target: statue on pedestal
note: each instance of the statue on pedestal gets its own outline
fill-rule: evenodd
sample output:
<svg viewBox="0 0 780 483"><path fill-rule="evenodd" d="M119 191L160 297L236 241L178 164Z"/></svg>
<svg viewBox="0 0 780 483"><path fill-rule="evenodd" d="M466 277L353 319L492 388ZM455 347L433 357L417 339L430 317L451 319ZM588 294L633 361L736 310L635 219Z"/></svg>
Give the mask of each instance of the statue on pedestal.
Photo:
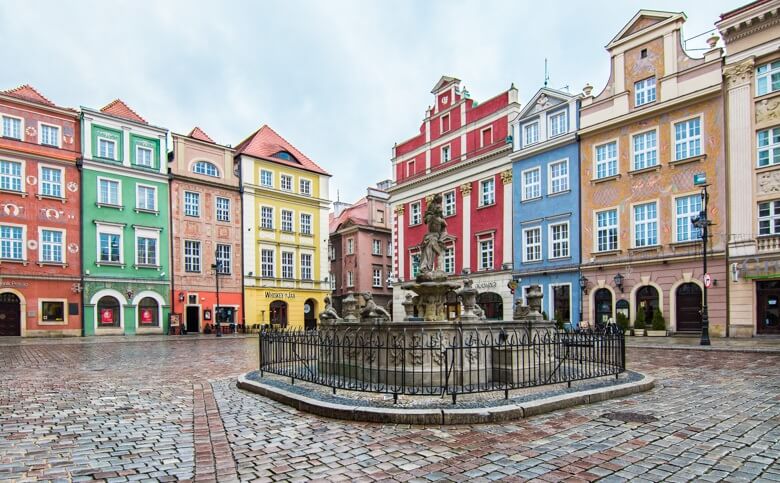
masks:
<svg viewBox="0 0 780 483"><path fill-rule="evenodd" d="M420 261L420 272L417 278L417 282L426 281L430 281L435 279L444 277L443 266L443 255L444 249L443 238L447 235L446 230L447 223L443 216L442 205L442 198L441 194L436 194L428 205L424 216L424 220L428 228L428 232L424 236L421 246Z"/></svg>

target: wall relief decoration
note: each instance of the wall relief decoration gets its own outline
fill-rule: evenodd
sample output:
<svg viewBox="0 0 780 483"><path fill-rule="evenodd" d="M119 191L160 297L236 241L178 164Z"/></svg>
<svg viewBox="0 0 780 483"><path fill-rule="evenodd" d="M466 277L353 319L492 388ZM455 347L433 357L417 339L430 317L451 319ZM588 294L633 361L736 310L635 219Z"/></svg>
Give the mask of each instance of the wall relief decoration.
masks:
<svg viewBox="0 0 780 483"><path fill-rule="evenodd" d="M758 175L758 189L759 193L764 194L780 193L780 171L774 171L770 172L766 172Z"/></svg>
<svg viewBox="0 0 780 483"><path fill-rule="evenodd" d="M769 99L765 99L759 102L756 106L756 123L761 124L769 122L775 122L780 121L780 97Z"/></svg>

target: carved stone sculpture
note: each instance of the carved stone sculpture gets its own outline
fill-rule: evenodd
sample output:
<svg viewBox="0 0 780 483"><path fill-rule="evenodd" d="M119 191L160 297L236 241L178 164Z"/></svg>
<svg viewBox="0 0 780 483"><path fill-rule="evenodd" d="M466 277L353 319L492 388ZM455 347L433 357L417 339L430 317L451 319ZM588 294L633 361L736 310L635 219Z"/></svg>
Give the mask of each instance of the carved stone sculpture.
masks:
<svg viewBox="0 0 780 483"><path fill-rule="evenodd" d="M388 312L383 308L377 305L373 299L373 295L369 292L364 292L362 295L366 302L366 304L360 313L362 319L373 319L378 318L386 320L390 320L390 316Z"/></svg>
<svg viewBox="0 0 780 483"><path fill-rule="evenodd" d="M522 305L522 300L519 298L515 300L513 312L513 320L522 320L528 317L530 312L530 308L526 305Z"/></svg>
<svg viewBox="0 0 780 483"><path fill-rule="evenodd" d="M540 286L535 284L530 286L527 292L526 296L530 310L528 317L534 319L541 320L542 318L541 310L542 306L542 300L543 294Z"/></svg>
<svg viewBox="0 0 780 483"><path fill-rule="evenodd" d="M354 298L353 293L350 292L342 301L343 320L353 322L358 320L358 315L359 315L357 306L358 304L357 300Z"/></svg>
<svg viewBox="0 0 780 483"><path fill-rule="evenodd" d="M428 205L425 212L424 220L428 228L428 232L424 236L421 247L420 260L420 273L417 277L418 281L428 281L437 278L438 274L443 274L443 253L444 249L443 238L446 234L446 227L447 223L443 216L442 207L442 195L437 193Z"/></svg>
<svg viewBox="0 0 780 483"><path fill-rule="evenodd" d="M322 320L334 321L341 320L338 314L332 305L332 301L330 296L326 296L324 300L325 305L325 309L319 314L319 318Z"/></svg>

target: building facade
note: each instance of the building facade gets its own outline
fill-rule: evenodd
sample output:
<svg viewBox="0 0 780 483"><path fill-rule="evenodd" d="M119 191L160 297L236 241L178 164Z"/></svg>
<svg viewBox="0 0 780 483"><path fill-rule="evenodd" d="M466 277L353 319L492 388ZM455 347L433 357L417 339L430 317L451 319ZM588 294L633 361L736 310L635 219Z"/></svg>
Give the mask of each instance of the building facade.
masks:
<svg viewBox="0 0 780 483"><path fill-rule="evenodd" d="M729 336L780 335L780 0L754 2L722 15L717 25L724 40L727 54L723 68L726 111L726 134L728 141L728 208L729 218L728 265L730 274L729 291Z"/></svg>
<svg viewBox="0 0 780 483"><path fill-rule="evenodd" d="M214 330L218 313L222 315L220 322L227 328L243 324L241 204L239 173L234 167L234 153L231 148L217 144L201 128L195 127L188 135L172 134L173 150L169 155L170 183L172 286L172 298L173 312L178 315L188 333Z"/></svg>
<svg viewBox="0 0 780 483"><path fill-rule="evenodd" d="M354 204L343 209L331 213L329 247L330 272L329 277L332 293L334 307L341 314L341 300L351 292L360 300L359 295L368 292L379 306L388 308L392 300L392 288L388 282L392 269L392 253L389 196L385 191L376 188L368 187L366 195Z"/></svg>
<svg viewBox="0 0 780 483"><path fill-rule="evenodd" d="M511 319L513 298L508 285L512 278L512 165L509 157L512 147L509 137L509 122L518 115L520 108L514 86L481 104L474 101L459 79L443 76L433 88L434 105L428 108L418 134L393 146L392 164L394 185L389 189L391 208L393 212L393 280L413 280L417 275L420 246L426 227L422 221L428 202L437 193L442 195L444 215L447 221L448 242L444 258L444 268L455 281L468 277L481 292L478 302L489 319ZM406 294L396 283L393 289L393 317L398 321L404 317L402 303Z"/></svg>
<svg viewBox="0 0 780 483"><path fill-rule="evenodd" d="M510 157L513 163L512 177L514 181L513 214L514 272L519 283L515 296L524 300L529 285L539 284L543 291L544 309L550 319L576 326L581 318L581 292L579 287L580 239L580 181L579 148L577 137L579 96L545 87L539 90L511 125L514 149Z"/></svg>
<svg viewBox="0 0 780 483"><path fill-rule="evenodd" d="M169 253L170 225L167 156L167 130L149 124L119 99L98 110L82 107L83 158L82 177L82 238L84 325L84 335L164 333L168 330L170 307L170 278Z"/></svg>
<svg viewBox="0 0 780 483"><path fill-rule="evenodd" d="M641 310L649 323L655 309L660 309L671 332L700 332L703 280L701 235L691 222L703 209L702 188L694 185L694 175L703 173L709 185L708 217L711 222L708 245L709 273L714 283L709 290L710 333L715 336L726 335L726 289L728 281L725 266L726 182L721 75L722 50L713 47L700 58L692 58L683 50L681 31L686 15L677 13L641 10L606 47L611 57L611 75L602 92L594 97L586 86L580 112L580 134L582 227L582 273L585 278L584 318L599 325L623 312L633 323Z"/></svg>
<svg viewBox="0 0 780 483"><path fill-rule="evenodd" d="M28 84L13 89L0 92L0 117L2 121L2 135L0 139L0 336L81 335L81 255L80 231L82 190L77 161L80 156L81 140L79 115L75 110L58 107Z"/></svg>
<svg viewBox="0 0 780 483"><path fill-rule="evenodd" d="M236 147L236 158L241 171L243 227L243 263L245 318L247 324L271 324L282 327L313 328L317 326L317 316L324 307L324 299L330 290L328 279L329 265L327 257L329 196L329 174L269 127L264 125Z"/></svg>

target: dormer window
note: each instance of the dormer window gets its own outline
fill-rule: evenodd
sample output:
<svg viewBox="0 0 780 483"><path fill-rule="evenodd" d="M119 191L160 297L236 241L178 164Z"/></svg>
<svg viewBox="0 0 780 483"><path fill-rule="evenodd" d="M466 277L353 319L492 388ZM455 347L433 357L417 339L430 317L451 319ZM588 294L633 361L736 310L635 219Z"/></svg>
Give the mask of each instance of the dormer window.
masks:
<svg viewBox="0 0 780 483"><path fill-rule="evenodd" d="M197 161L193 166L193 173L214 177L219 177L219 172L218 168L214 164L207 161Z"/></svg>
<svg viewBox="0 0 780 483"><path fill-rule="evenodd" d="M535 143L539 141L539 122L532 122L534 123L527 124L523 126L524 140L524 145L529 145Z"/></svg>
<svg viewBox="0 0 780 483"><path fill-rule="evenodd" d="M276 153L271 156L282 160L294 162L298 163L298 161L290 152L286 151L280 151Z"/></svg>
<svg viewBox="0 0 780 483"><path fill-rule="evenodd" d="M634 86L635 88L635 105L636 107L656 101L656 81L655 77L652 77L636 82Z"/></svg>

